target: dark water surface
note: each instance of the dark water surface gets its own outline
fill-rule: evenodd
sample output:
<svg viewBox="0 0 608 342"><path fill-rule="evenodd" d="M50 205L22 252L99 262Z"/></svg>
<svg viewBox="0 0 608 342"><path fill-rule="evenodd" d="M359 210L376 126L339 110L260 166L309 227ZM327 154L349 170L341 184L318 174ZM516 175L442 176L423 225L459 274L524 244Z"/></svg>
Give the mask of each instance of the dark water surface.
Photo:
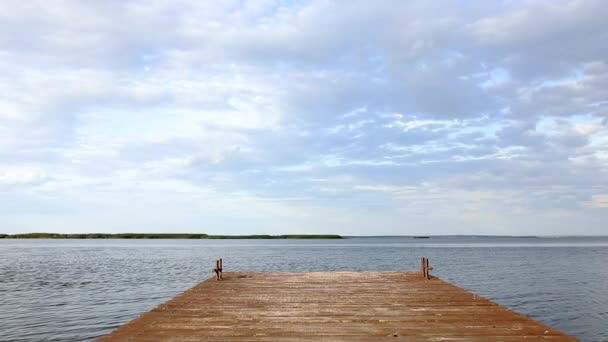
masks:
<svg viewBox="0 0 608 342"><path fill-rule="evenodd" d="M587 341L608 341L608 238L478 238L448 237L425 239L395 237L334 240L0 240L0 341L87 341L103 335L209 277L216 258L223 257L225 271L330 271L409 270L418 269L420 256L429 256L436 275L549 325Z"/></svg>

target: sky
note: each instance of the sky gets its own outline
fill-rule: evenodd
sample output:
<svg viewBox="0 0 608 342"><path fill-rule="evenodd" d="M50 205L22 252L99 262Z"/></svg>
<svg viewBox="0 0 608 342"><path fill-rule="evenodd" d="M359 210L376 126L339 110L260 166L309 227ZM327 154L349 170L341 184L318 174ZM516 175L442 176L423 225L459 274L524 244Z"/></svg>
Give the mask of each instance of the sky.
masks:
<svg viewBox="0 0 608 342"><path fill-rule="evenodd" d="M198 1L27 1L6 3L0 12L0 233L43 232L198 232L216 234L332 233L347 235L420 235L453 234L516 235L608 235L608 3L603 0L575 1L381 1Z"/></svg>

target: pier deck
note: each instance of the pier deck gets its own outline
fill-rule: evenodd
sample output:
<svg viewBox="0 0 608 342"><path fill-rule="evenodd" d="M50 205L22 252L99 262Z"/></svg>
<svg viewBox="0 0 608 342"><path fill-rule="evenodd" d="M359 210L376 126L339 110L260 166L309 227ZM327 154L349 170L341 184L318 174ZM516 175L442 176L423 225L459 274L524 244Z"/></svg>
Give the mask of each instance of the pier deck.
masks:
<svg viewBox="0 0 608 342"><path fill-rule="evenodd" d="M224 273L223 280L209 279L100 339L104 341L296 341L322 340L374 341L383 339L411 341L578 341L576 339L467 291L436 278L425 280L419 272L312 272L308 273Z"/></svg>

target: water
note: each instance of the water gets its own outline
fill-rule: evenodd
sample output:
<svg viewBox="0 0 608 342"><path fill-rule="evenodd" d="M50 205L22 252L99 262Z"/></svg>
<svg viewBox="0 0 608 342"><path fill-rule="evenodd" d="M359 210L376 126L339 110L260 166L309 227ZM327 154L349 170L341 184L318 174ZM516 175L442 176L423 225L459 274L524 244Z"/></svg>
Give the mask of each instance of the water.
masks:
<svg viewBox="0 0 608 342"><path fill-rule="evenodd" d="M225 271L330 271L409 270L418 269L420 256L429 256L436 275L549 325L587 341L608 341L608 238L462 238L450 237L423 239L387 237L334 240L0 240L0 341L87 341L103 335L209 277L216 258L223 257Z"/></svg>

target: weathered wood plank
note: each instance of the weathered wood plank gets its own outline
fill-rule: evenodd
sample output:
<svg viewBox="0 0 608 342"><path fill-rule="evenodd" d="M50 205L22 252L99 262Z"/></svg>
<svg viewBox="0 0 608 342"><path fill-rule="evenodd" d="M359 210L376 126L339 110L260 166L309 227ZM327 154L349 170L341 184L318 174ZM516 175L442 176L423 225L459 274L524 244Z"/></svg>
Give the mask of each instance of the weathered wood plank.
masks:
<svg viewBox="0 0 608 342"><path fill-rule="evenodd" d="M420 273L390 272L313 272L309 273L224 273L222 281L207 280L99 340L104 341L284 341L326 340L373 341L385 339L415 341L523 341L532 338L550 341L578 341L576 339L462 289L434 277L427 281Z"/></svg>

